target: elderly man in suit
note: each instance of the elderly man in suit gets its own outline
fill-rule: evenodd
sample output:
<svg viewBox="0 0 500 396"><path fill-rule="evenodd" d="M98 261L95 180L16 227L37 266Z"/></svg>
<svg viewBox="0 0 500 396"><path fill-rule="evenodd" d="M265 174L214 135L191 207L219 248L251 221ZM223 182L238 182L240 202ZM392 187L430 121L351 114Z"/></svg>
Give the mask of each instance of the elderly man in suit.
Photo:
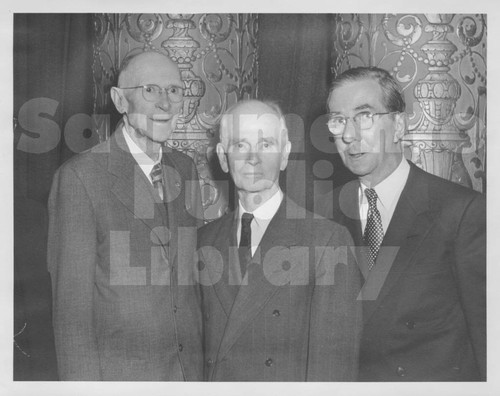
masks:
<svg viewBox="0 0 500 396"><path fill-rule="evenodd" d="M334 138L336 146L344 163L359 179L340 187L324 198L318 212L347 226L350 230L355 243L366 248L358 250L364 281L362 293L364 325L360 351L360 381L464 381L486 380L485 199L481 194L425 172L404 159L402 141L406 128L405 102L397 82L384 69L363 67L346 71L334 81L328 101L329 113L328 127Z"/></svg>
<svg viewBox="0 0 500 396"><path fill-rule="evenodd" d="M112 100L123 118L109 140L69 160L55 174L49 201L49 218L48 264L53 284L53 319L59 375L62 380L200 380L202 376L201 310L192 280L179 281L178 271L188 272L178 264L189 262L196 247L196 230L202 219L198 177L193 163L186 155L166 148L164 144L174 129L183 101L183 84L176 64L160 53L146 52L124 60L117 85L111 89Z"/></svg>
<svg viewBox="0 0 500 396"><path fill-rule="evenodd" d="M199 234L199 271L204 316L206 379L214 381L346 381L356 379L360 320L360 312L356 306L356 297L359 290L359 272L348 247L353 243L346 229L326 219L316 217L285 196L278 185L279 173L286 168L291 146L283 116L275 105L252 100L238 103L223 116L220 128L220 142L217 146L217 153L222 169L230 173L237 191L238 201L236 210L201 228Z"/></svg>

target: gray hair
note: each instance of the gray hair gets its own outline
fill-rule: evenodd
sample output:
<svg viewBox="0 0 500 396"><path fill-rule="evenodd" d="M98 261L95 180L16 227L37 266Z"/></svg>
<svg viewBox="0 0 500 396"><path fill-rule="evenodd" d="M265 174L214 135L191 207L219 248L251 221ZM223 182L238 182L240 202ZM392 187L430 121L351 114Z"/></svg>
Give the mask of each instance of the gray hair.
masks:
<svg viewBox="0 0 500 396"><path fill-rule="evenodd" d="M240 101L230 106L224 113L221 118L219 126L219 141L226 150L228 142L227 129L228 116L231 116L234 111L239 107L248 103L254 102L263 104L271 109L268 115L275 115L279 119L280 123L280 129L282 140L282 146L284 146L289 139L288 136L288 130L285 117L279 105L275 102L266 100L267 101L263 101L252 99Z"/></svg>

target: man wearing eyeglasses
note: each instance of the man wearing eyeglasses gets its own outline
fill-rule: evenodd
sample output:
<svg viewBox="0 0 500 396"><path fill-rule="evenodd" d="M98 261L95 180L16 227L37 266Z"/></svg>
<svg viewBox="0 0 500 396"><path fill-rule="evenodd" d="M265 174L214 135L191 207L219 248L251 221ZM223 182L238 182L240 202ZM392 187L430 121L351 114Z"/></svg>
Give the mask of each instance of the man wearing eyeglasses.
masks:
<svg viewBox="0 0 500 396"><path fill-rule="evenodd" d="M363 306L363 335L361 343L359 380L367 381L484 381L486 377L486 363L485 200L483 195L425 172L404 158L402 140L407 125L403 95L396 81L385 69L363 67L347 70L333 82L328 101L329 113L328 127L334 138L337 149L346 167L358 177L358 181L350 182L324 197L318 212L347 226L354 239L364 283L360 296Z"/></svg>
<svg viewBox="0 0 500 396"><path fill-rule="evenodd" d="M174 129L183 104L183 85L177 65L164 55L154 52L146 52L123 60L117 86L111 89L111 98L123 117L110 139L66 162L55 174L49 202L50 225L49 229L48 260L53 286L54 330L60 380L130 380L177 381L202 379L203 361L201 338L201 313L190 271L192 255L196 247L196 231L202 220L200 192L197 172L190 157L164 146Z"/></svg>

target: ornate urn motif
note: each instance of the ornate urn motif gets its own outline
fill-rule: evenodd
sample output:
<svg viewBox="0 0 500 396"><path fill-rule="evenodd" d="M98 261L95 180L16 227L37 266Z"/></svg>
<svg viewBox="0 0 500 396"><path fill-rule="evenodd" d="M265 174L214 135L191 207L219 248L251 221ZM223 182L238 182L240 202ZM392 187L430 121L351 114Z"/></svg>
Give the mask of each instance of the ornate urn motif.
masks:
<svg viewBox="0 0 500 396"><path fill-rule="evenodd" d="M403 88L409 116L408 132L404 139L408 149L407 155L416 164L429 172L480 191L485 191L486 83L486 48L485 37L486 23L484 15L427 14L385 15L369 14L341 15L337 17L334 41L334 60L332 70L334 76L351 67L362 66L378 66L390 71Z"/></svg>
<svg viewBox="0 0 500 396"><path fill-rule="evenodd" d="M217 181L209 164L215 161L213 147L221 114L232 104L244 98L255 98L257 89L257 72L258 68L257 45L258 24L256 15L248 14L102 14L94 16L95 41L94 46L94 114L110 114L111 103L109 96L110 88L115 82L121 62L125 57L143 51L156 51L166 54L178 64L185 87L185 100L182 112L169 145L190 155L197 165L202 185L202 196L206 219L212 219L221 216L227 208L227 180ZM109 116L96 117L99 136L103 140L109 136Z"/></svg>

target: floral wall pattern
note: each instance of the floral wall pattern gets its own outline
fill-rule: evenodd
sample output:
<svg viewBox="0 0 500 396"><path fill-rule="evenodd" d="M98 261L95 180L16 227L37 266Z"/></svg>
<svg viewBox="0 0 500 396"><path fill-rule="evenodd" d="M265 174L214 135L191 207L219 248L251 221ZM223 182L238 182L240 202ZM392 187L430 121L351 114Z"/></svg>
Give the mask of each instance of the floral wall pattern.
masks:
<svg viewBox="0 0 500 396"><path fill-rule="evenodd" d="M215 181L210 163L213 159L213 146L216 127L222 113L231 105L244 98L255 98L257 89L257 71L258 67L257 44L258 23L256 15L248 14L96 14L93 18L95 32L93 70L94 74L94 114L109 114L111 106L109 92L116 79L122 60L126 57L142 51L156 51L168 55L178 64L185 87L185 103L175 131L170 142L171 146L190 155L197 165L201 177L203 202L206 219L217 218L223 214L227 206L227 194L223 194L228 184ZM109 119L104 116L97 119L99 136L102 141L110 135Z"/></svg>
<svg viewBox="0 0 500 396"><path fill-rule="evenodd" d="M332 74L336 75L347 69L358 66L378 66L389 70L403 87L409 115L409 125L406 141L409 159L431 173L486 193L486 35L487 31L486 14L338 14L336 20L332 61Z"/></svg>

